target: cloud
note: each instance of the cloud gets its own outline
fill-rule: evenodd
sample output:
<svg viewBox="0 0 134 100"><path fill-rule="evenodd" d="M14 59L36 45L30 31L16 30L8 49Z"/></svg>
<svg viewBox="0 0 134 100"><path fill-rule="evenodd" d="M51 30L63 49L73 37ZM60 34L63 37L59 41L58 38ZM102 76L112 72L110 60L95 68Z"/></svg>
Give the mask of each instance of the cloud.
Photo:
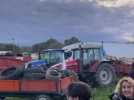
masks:
<svg viewBox="0 0 134 100"><path fill-rule="evenodd" d="M95 1L96 0L38 0L36 1L43 2L50 2L63 3L91 3Z"/></svg>
<svg viewBox="0 0 134 100"><path fill-rule="evenodd" d="M118 6L112 8L113 6L108 7L105 5L100 5L99 3L101 2L108 1L112 4L109 0L12 0L14 1L8 0L2 0L4 1L0 1L0 26L1 33L6 34L7 34L7 32L13 33L13 37L18 41L24 42L23 41L24 39L30 41L28 37L33 36L32 40L32 44L38 41L41 41L46 39L50 36L60 40L64 40L67 37L74 36L78 36L82 40L88 41L111 40L132 40L130 36L123 32L134 33L133 26L134 18L133 16L129 16L129 12L133 12L133 9L129 8L126 11L126 7L122 7L123 8L116 9L116 8L121 6ZM22 39L21 33L25 37ZM0 40L4 39L2 35ZM119 3L120 0L115 0ZM126 6L126 3L122 3L125 5L123 6ZM131 13L131 15L134 15L134 13ZM120 33L124 33L121 36ZM126 1L127 2L126 0L122 1L122 2ZM10 38L9 36L9 40L11 40Z"/></svg>
<svg viewBox="0 0 134 100"><path fill-rule="evenodd" d="M114 8L127 6L130 7L134 7L134 0L96 0L96 2L99 6L110 7L116 7Z"/></svg>
<svg viewBox="0 0 134 100"><path fill-rule="evenodd" d="M126 41L130 42L134 42L134 34L130 33L129 33L125 32L127 33L122 33L122 37L121 35L122 39L124 39Z"/></svg>
<svg viewBox="0 0 134 100"><path fill-rule="evenodd" d="M72 2L82 2L86 0L36 0L40 2L57 2L57 3L72 3ZM87 0L86 1L87 1Z"/></svg>

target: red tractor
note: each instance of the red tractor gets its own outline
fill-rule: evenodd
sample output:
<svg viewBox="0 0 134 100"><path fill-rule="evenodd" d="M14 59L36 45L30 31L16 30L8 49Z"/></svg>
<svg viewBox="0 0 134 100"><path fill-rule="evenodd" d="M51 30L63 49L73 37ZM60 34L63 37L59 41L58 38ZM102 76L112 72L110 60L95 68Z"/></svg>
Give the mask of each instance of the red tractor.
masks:
<svg viewBox="0 0 134 100"><path fill-rule="evenodd" d="M116 75L120 74L128 74L131 68L131 65L129 64L123 63L120 61L112 60L108 60L102 44L81 43L78 43L74 44L67 46L60 50L58 49L57 51L56 49L46 50L40 54L40 58L45 60L48 61L49 66L51 65L53 67L58 67L62 69L62 70L67 69L76 72L81 80L92 83L93 81L93 85L95 81L97 83L100 85L108 85L112 83L115 79ZM50 65L49 62L51 62L51 63ZM54 60L54 63L52 63L53 62Z"/></svg>
<svg viewBox="0 0 134 100"><path fill-rule="evenodd" d="M77 72L80 77L80 79L91 83L94 82L92 83L96 82L101 85L107 85L111 83L115 80L116 74L115 67L114 69L113 62L111 60L107 60L106 58L106 54L103 48L102 44L81 43L77 43L77 44L70 45L63 48L66 52L65 54L68 55L72 54L71 55L71 57L67 60L66 61L66 68L73 71Z"/></svg>

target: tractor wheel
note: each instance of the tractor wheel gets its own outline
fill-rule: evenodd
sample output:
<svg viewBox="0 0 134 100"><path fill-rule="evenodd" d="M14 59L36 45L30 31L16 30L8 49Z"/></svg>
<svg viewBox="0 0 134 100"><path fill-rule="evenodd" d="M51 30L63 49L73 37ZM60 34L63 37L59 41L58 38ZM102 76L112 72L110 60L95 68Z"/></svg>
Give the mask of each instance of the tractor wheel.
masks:
<svg viewBox="0 0 134 100"><path fill-rule="evenodd" d="M4 97L0 97L0 100L4 100L6 98Z"/></svg>
<svg viewBox="0 0 134 100"><path fill-rule="evenodd" d="M40 95L36 97L36 100L51 100L53 99L49 97L51 96L45 95Z"/></svg>
<svg viewBox="0 0 134 100"><path fill-rule="evenodd" d="M72 77L74 81L78 81L79 79L78 75L76 75L78 74L73 71L69 70L63 70L61 71L63 79L65 77L72 76Z"/></svg>
<svg viewBox="0 0 134 100"><path fill-rule="evenodd" d="M34 80L44 79L45 77L45 72L43 73L41 69L32 69L28 70L25 70L24 72L23 79Z"/></svg>
<svg viewBox="0 0 134 100"><path fill-rule="evenodd" d="M45 76L46 76L46 79L55 80L59 80L61 77L62 76L61 73L56 70L52 69L48 70L50 69L48 69Z"/></svg>
<svg viewBox="0 0 134 100"><path fill-rule="evenodd" d="M12 67L7 69L6 69L2 71L0 75L0 79L14 79L15 80L21 78L23 73L23 69L21 68Z"/></svg>
<svg viewBox="0 0 134 100"><path fill-rule="evenodd" d="M101 64L98 68L96 72L96 80L97 82L100 86L104 86L109 85L115 81L115 79L116 75L115 70L113 66L107 63L102 63L104 64Z"/></svg>

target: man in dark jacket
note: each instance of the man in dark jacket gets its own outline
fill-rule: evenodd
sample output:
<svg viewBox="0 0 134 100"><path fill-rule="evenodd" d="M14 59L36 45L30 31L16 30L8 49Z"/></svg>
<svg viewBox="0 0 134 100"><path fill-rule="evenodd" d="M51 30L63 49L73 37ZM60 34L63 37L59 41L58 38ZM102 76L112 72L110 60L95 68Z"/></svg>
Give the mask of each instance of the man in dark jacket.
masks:
<svg viewBox="0 0 134 100"><path fill-rule="evenodd" d="M134 62L131 67L132 67L130 72L129 75L130 77L134 79Z"/></svg>

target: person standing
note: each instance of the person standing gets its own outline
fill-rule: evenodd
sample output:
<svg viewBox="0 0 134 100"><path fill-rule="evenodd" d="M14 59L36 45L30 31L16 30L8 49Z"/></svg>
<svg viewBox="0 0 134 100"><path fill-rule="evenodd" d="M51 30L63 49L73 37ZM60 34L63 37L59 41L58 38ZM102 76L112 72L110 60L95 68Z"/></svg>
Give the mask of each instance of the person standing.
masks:
<svg viewBox="0 0 134 100"><path fill-rule="evenodd" d="M131 67L131 72L130 70L129 76L134 79L134 62Z"/></svg>
<svg viewBox="0 0 134 100"><path fill-rule="evenodd" d="M91 89L89 85L83 82L74 82L70 84L67 89L67 100L90 100L91 96Z"/></svg>
<svg viewBox="0 0 134 100"><path fill-rule="evenodd" d="M113 100L134 100L134 80L130 77L122 77L124 78L120 79L116 86L114 93L110 96L110 99Z"/></svg>

